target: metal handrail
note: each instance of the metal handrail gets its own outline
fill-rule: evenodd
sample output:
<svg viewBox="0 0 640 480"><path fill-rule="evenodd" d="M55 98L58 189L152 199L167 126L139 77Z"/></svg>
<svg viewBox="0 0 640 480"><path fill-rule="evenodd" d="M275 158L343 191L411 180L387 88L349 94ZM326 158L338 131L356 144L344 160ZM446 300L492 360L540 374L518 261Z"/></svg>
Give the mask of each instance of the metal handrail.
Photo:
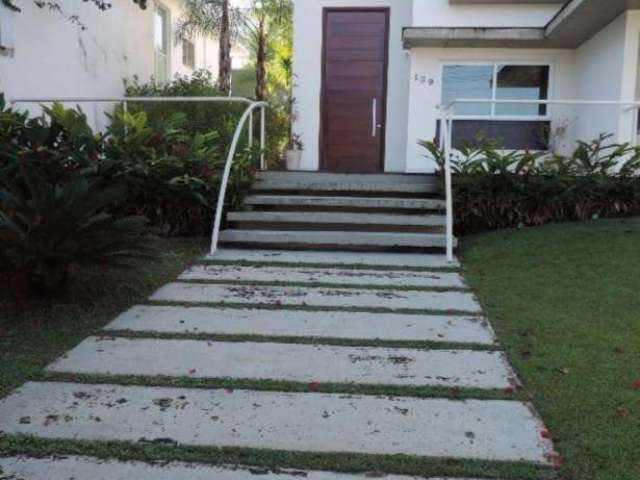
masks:
<svg viewBox="0 0 640 480"><path fill-rule="evenodd" d="M462 98L452 100L437 107L441 112L440 144L443 148L446 204L446 253L448 262L453 262L453 228L454 220L451 159L453 152L452 138L453 134L453 123L456 118L453 111L455 104L489 104L493 105L501 104L548 105L589 106L618 106L628 112L635 111L640 111L640 102L636 101L576 100L556 100L482 99ZM637 133L637 116L633 116L633 133ZM499 117L491 117L492 121L501 118Z"/></svg>
<svg viewBox="0 0 640 480"><path fill-rule="evenodd" d="M17 103L50 103L54 102L67 103L122 103L125 113L128 109L127 106L129 102L142 103L159 103L176 102L193 103L216 102L229 102L244 103L249 105L241 117L236 128L226 161L220 187L213 225L211 249L211 254L216 253L224 205L231 169L242 131L249 118L250 122L248 126L248 146L253 146L253 114L256 109L261 108L260 123L260 169L264 171L266 167L264 154L266 142L266 112L267 102L257 101L242 97L103 97L99 98L79 97L58 97L56 98L15 98L10 101L11 106Z"/></svg>
<svg viewBox="0 0 640 480"><path fill-rule="evenodd" d="M228 154L221 182L214 220L211 241L211 255L216 254L218 243L225 198L231 169L242 130L248 118L252 116L253 111L258 108L261 108L261 145L262 153L264 152L265 132L265 108L269 105L265 102L253 102L246 110L239 121ZM261 168L264 169L264 157L261 158Z"/></svg>

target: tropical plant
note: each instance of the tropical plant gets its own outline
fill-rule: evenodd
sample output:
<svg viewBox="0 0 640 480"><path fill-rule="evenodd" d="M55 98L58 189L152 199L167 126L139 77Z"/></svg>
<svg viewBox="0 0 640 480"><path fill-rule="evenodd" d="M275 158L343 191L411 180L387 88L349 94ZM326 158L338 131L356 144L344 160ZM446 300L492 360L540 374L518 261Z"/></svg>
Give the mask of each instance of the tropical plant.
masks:
<svg viewBox="0 0 640 480"><path fill-rule="evenodd" d="M640 146L611 143L611 135L603 135L590 142L579 141L574 151L567 156L545 152L511 151L501 148L499 142L490 140L472 147L457 149L452 158L453 183L456 226L459 233L499 228L533 225L541 225L546 223L640 214ZM436 143L423 141L419 143L427 150L427 157L438 164L438 174L443 175L444 152Z"/></svg>
<svg viewBox="0 0 640 480"><path fill-rule="evenodd" d="M47 293L61 291L67 286L72 265L126 266L128 259L150 257L153 252L143 234L145 221L139 217L119 218L108 212L110 208L126 200L126 189L116 186L99 188L92 182L80 175L65 183L52 184L36 173L25 167L11 185L0 189L0 265L24 277L30 287L39 292Z"/></svg>

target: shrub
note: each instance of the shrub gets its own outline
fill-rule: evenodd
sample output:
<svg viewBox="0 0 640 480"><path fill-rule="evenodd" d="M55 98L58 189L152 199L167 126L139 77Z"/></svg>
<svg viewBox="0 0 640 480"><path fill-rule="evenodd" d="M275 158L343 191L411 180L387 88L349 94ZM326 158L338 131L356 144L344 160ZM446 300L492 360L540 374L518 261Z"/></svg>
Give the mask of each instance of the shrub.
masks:
<svg viewBox="0 0 640 480"><path fill-rule="evenodd" d="M489 141L479 148L463 148L452 162L456 229L460 234L489 229L540 225L548 223L640 214L640 147L623 144L609 143L611 135L602 135L591 143L579 142L573 153L567 156L539 152L517 151L502 151L496 141ZM442 176L444 160L443 152L435 142L420 142L428 152L428 157L435 160Z"/></svg>
<svg viewBox="0 0 640 480"><path fill-rule="evenodd" d="M143 215L164 235L203 235L210 232L212 213L217 198L221 175L226 157L221 157L219 135L214 131L203 133L189 131L187 116L182 113L172 113L162 122L156 121L154 127L150 125L146 112L141 111L134 113L117 113L113 116L104 151L106 157L100 162L97 175L107 183L116 182L126 185L129 193L128 201L119 207L125 215ZM226 201L236 207L243 199L253 182L253 166L257 152L244 150L237 153Z"/></svg>
<svg viewBox="0 0 640 480"><path fill-rule="evenodd" d="M108 208L125 200L127 192L121 187L99 188L81 175L76 176L66 183L50 183L41 176L23 166L20 173L16 175L10 187L0 188L0 266L22 276L29 286L37 292L46 293L57 292L64 289L68 282L70 269L73 264L92 265L126 266L127 259L151 256L152 252L143 236L144 220L138 217L118 218L108 212Z"/></svg>
<svg viewBox="0 0 640 480"><path fill-rule="evenodd" d="M183 114L186 118L183 127L188 134L216 132L219 138L218 147L220 157L225 154L235 131L239 119L247 107L245 103L211 102L198 103L182 102L164 102L160 103L130 102L128 106L130 112L146 112L150 127L155 128L162 128L163 124L174 115L178 113ZM136 76L126 84L126 96L131 97L147 97L151 96L170 97L215 97L226 96L216 89L211 73L207 70L197 70L191 77L178 75L170 82L159 84L155 82L141 84ZM241 137L240 149L246 148L246 136Z"/></svg>

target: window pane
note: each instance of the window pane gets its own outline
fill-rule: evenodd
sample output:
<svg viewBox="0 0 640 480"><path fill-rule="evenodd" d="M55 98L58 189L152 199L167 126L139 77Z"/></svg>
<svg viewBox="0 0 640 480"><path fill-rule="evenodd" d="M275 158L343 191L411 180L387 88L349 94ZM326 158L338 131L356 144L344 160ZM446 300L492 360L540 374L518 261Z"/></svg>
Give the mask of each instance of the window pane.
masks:
<svg viewBox="0 0 640 480"><path fill-rule="evenodd" d="M548 100L549 66L498 65L498 69L496 98L503 100ZM495 114L505 116L541 116L546 115L547 109L545 105L527 104L497 104Z"/></svg>
<svg viewBox="0 0 640 480"><path fill-rule="evenodd" d="M443 78L442 99L443 103L456 99L466 98L467 99L492 99L493 65L449 65L444 67L443 74ZM491 104L461 104L455 106L455 115L491 115Z"/></svg>
<svg viewBox="0 0 640 480"><path fill-rule="evenodd" d="M161 52L167 53L167 36L168 38L167 31L168 24L167 19L167 13L163 8L158 8L155 13L154 26L154 41L156 49Z"/></svg>

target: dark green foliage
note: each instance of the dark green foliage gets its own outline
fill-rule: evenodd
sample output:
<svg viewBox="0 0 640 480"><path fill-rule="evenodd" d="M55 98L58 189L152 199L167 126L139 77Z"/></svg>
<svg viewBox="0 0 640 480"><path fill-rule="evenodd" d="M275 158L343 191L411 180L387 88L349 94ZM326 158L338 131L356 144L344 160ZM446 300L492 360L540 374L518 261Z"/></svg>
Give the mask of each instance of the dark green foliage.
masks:
<svg viewBox="0 0 640 480"><path fill-rule="evenodd" d="M137 217L117 217L106 211L110 206L123 202L126 198L126 192L122 187L98 188L81 175L61 184L50 183L24 166L15 178L11 187L0 189L0 265L22 277L32 289L42 292L56 291L67 286L71 264L124 266L123 260L150 256L151 252L142 234L144 229L144 219Z"/></svg>
<svg viewBox="0 0 640 480"><path fill-rule="evenodd" d="M106 157L99 163L98 176L108 183L117 182L127 186L129 194L127 201L118 208L125 215L144 215L163 235L204 235L210 232L212 218L226 156L221 155L220 139L216 131L210 130L206 133L189 130L187 116L182 113L170 113L161 123L157 118L154 127L150 123L145 111L133 113L118 112L113 117L104 151ZM257 155L256 151L242 150L236 156L226 201L235 206L241 202L253 183L253 163Z"/></svg>
<svg viewBox="0 0 640 480"><path fill-rule="evenodd" d="M153 128L157 128L178 112L187 117L183 127L188 134L217 132L220 140L218 144L220 157L225 154L230 143L240 118L248 106L244 103L215 102L193 103L184 102L142 103L129 102L129 111L133 113L143 111L147 114L149 123ZM149 97L153 96L168 97L226 97L214 85L211 72L207 70L197 70L191 77L178 75L170 82L161 84L153 82L141 84L135 76L126 86L126 96L131 97ZM243 135L239 146L239 150L243 149L246 145L248 135Z"/></svg>
<svg viewBox="0 0 640 480"><path fill-rule="evenodd" d="M640 147L609 142L610 135L602 135L591 143L579 142L573 153L567 156L538 152L501 150L497 142L489 141L481 148L461 149L460 156L452 161L456 227L459 233L510 227L541 225L548 223L633 215L640 215ZM442 173L444 155L442 150L433 142L420 142L429 151L429 158L436 160Z"/></svg>

